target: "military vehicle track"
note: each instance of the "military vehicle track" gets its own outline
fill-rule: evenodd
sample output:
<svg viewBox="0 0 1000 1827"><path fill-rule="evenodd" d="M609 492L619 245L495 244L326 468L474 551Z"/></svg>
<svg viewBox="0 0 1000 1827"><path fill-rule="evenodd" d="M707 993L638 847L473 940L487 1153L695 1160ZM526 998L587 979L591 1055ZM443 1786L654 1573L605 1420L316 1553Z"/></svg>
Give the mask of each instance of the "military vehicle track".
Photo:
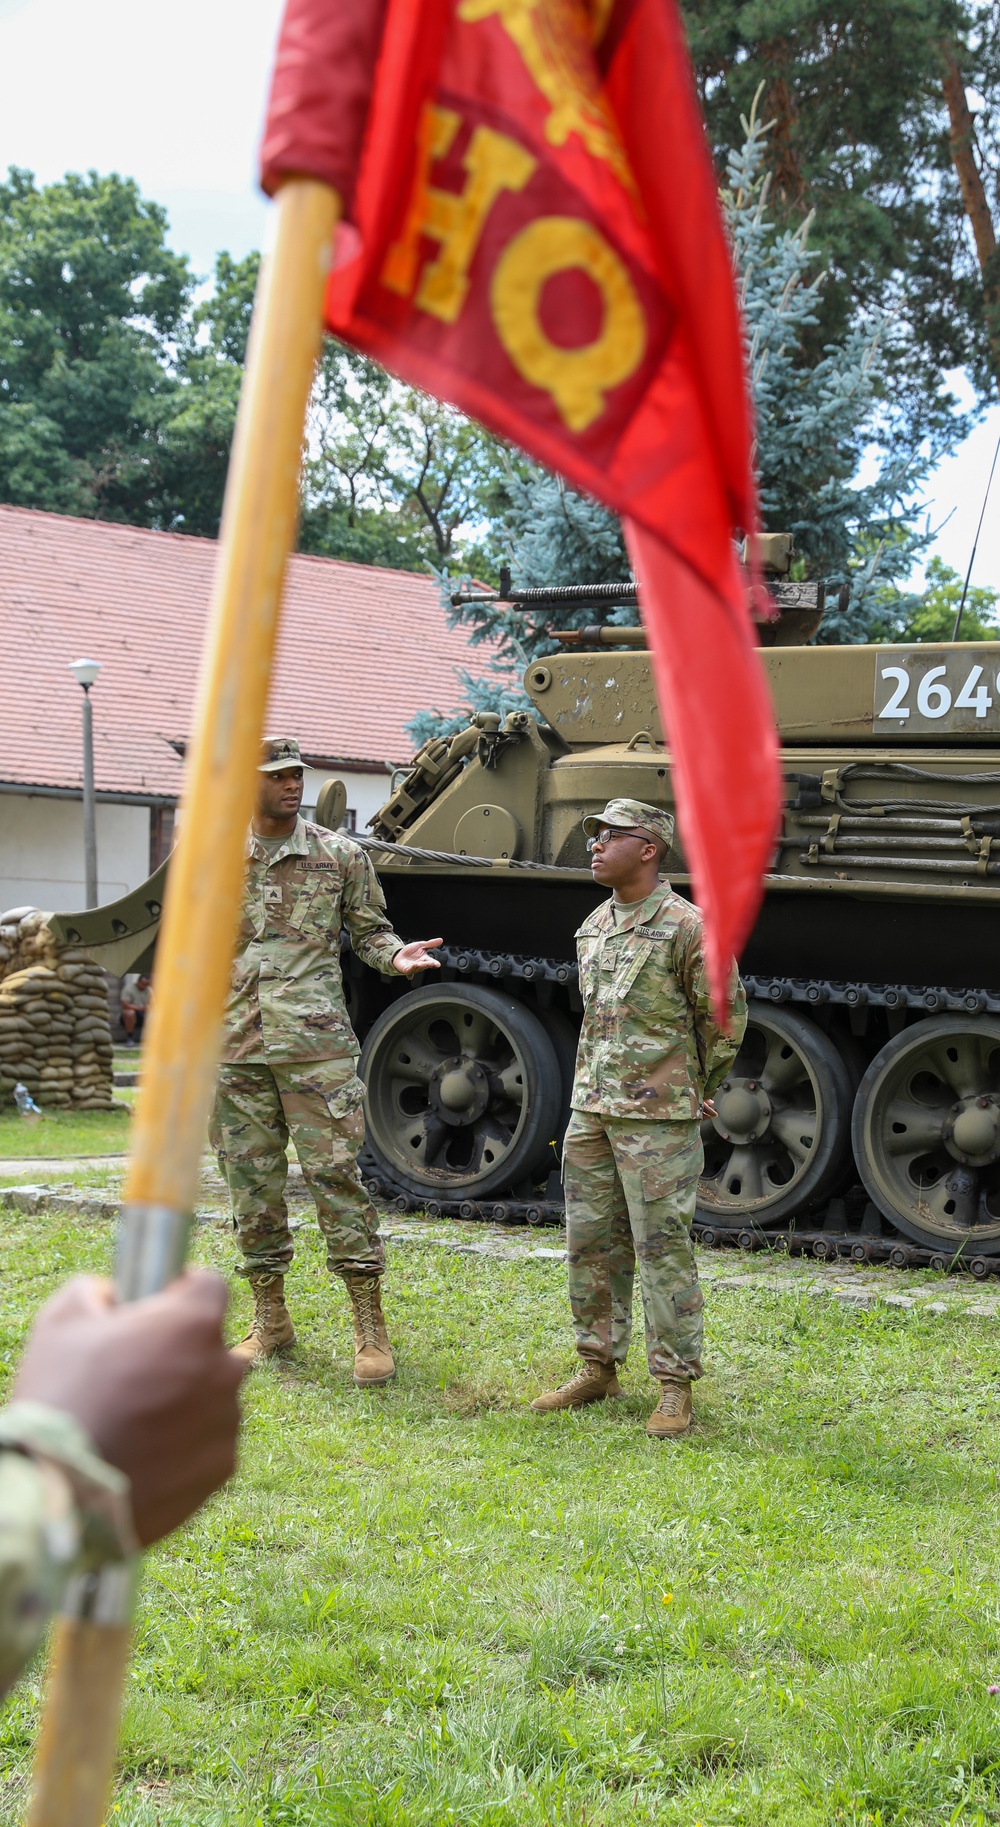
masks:
<svg viewBox="0 0 1000 1827"><path fill-rule="evenodd" d="M901 1235L868 1197L864 1187L855 1182L795 1223L768 1228L750 1222L724 1228L700 1211L693 1229L704 1247L735 1247L745 1252L765 1249L823 1260L843 1259L858 1263L887 1263L900 1269L926 1267L941 1271L963 1270L979 1280L1000 1274L1000 1256L976 1251L922 1248ZM850 1010L918 1011L922 1014L953 1011L965 1014L1000 1013L1000 991L782 978L744 975L748 998L753 1002L799 1006L807 1012L830 1004ZM370 1195L401 1212L424 1211L428 1216L514 1225L555 1226L564 1224L564 1208L558 1170L550 1171L542 1193L533 1197L457 1198L416 1196L398 1181L384 1160L377 1159L366 1145L359 1163ZM576 985L578 967L570 961L446 946L438 953L445 973L506 988L537 983Z"/></svg>
<svg viewBox="0 0 1000 1827"><path fill-rule="evenodd" d="M799 1230L765 1231L753 1226L724 1233L696 1216L693 1231L704 1248L737 1248L745 1253L763 1250L811 1257L821 1261L844 1260L859 1264L886 1263L901 1269L925 1267L952 1273L964 1271L980 1281L1000 1274L1000 1258L960 1253L953 1257L919 1248L897 1237L882 1235L880 1216L859 1186L845 1197L831 1201L824 1213L811 1215L813 1222ZM562 1200L538 1199L532 1202L510 1198L496 1201L422 1200L403 1190L364 1150L360 1162L365 1184L372 1198L401 1213L423 1212L427 1216L519 1226L563 1226L565 1215ZM853 1214L861 1220L857 1229L845 1228Z"/></svg>

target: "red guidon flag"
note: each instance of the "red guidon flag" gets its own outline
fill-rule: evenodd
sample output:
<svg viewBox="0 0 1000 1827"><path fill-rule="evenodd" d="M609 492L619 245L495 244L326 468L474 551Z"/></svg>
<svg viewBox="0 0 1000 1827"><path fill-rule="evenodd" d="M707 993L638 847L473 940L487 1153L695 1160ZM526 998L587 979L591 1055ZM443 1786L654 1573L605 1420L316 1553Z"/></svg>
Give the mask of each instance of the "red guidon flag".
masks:
<svg viewBox="0 0 1000 1827"><path fill-rule="evenodd" d="M325 306L329 329L409 381L458 406L621 515L637 579L673 767L682 838L705 919L707 958L715 1006L724 1009L727 966L750 932L777 827L780 780L769 698L755 652L747 595L732 537L755 526L750 410L731 260L675 0L286 0L262 155L264 189L272 193L293 174L325 180L345 205Z"/></svg>

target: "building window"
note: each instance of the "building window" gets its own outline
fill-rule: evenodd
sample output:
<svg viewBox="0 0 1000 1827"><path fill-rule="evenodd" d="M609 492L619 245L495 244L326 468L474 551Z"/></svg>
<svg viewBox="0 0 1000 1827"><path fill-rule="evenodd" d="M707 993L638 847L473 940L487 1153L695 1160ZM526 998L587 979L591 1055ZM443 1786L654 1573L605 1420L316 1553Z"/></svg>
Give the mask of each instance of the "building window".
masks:
<svg viewBox="0 0 1000 1827"><path fill-rule="evenodd" d="M172 806L155 806L150 808L149 874L152 875L168 857L173 847L174 837L176 808Z"/></svg>
<svg viewBox="0 0 1000 1827"><path fill-rule="evenodd" d="M343 819L341 829L354 833L357 829L357 814L356 809L347 808Z"/></svg>

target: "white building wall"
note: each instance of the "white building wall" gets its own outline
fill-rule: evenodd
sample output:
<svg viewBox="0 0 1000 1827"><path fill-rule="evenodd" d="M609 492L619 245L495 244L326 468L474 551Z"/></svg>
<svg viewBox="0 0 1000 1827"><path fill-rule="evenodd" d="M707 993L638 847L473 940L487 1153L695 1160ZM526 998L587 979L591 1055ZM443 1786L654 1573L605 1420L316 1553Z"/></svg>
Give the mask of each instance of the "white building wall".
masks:
<svg viewBox="0 0 1000 1827"><path fill-rule="evenodd" d="M0 794L0 912L25 904L56 912L82 911L85 902L82 801L24 794ZM98 903L113 901L146 881L149 873L150 815L148 807L111 804L97 801ZM347 786L349 810L354 811L356 829L364 834L370 818L389 797L391 776L388 772L341 771L335 775ZM308 818L314 809L319 788L335 771L306 768L303 810Z"/></svg>
<svg viewBox="0 0 1000 1827"><path fill-rule="evenodd" d="M85 900L82 801L24 794L0 794L0 912L26 904L55 912L81 911ZM98 899L101 903L117 899L144 881L149 874L150 808L97 802L96 813L98 868Z"/></svg>
<svg viewBox="0 0 1000 1827"><path fill-rule="evenodd" d="M339 770L319 770L306 767L304 780L303 813L308 819L315 809L318 793L325 780L338 777L346 785L348 810L356 812L355 827L362 835L366 830L369 820L390 796L391 776L388 771L370 772Z"/></svg>

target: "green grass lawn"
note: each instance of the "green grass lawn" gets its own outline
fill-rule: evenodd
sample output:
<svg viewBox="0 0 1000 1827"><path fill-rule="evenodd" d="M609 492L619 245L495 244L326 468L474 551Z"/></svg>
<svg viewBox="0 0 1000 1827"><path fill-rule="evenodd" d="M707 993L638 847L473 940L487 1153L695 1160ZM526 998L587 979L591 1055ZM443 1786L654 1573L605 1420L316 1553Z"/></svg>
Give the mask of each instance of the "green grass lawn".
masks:
<svg viewBox="0 0 1000 1827"><path fill-rule="evenodd" d="M250 1379L240 1473L224 1495L148 1560L124 1733L121 1782L109 1821L119 1827L597 1827L648 1821L676 1827L1000 1822L1000 1662L997 1587L997 1354L992 1322L843 1306L792 1294L716 1290L709 1299L709 1371L697 1395L698 1430L674 1446L648 1443L642 1429L652 1398L640 1360L627 1372L627 1400L570 1416L532 1417L523 1403L571 1366L561 1264L490 1262L429 1247L393 1247L387 1301L401 1377L388 1392L354 1392L344 1298L325 1278L316 1234L302 1232L288 1288L301 1342L293 1358ZM9 1373L31 1311L68 1270L109 1264L110 1226L6 1212L0 1350ZM0 1718L0 1818L17 1818L40 1691L36 1669ZM196 1254L231 1271L231 1244L222 1222L196 1231ZM245 1324L247 1295L238 1288L232 1332Z"/></svg>
<svg viewBox="0 0 1000 1827"><path fill-rule="evenodd" d="M0 1177L4 1159L27 1158L48 1159L123 1153L127 1150L130 1116L127 1110L83 1111L47 1109L39 1121L26 1120L15 1110L5 1108L0 1113ZM128 1094L118 1090L115 1101L127 1102Z"/></svg>

